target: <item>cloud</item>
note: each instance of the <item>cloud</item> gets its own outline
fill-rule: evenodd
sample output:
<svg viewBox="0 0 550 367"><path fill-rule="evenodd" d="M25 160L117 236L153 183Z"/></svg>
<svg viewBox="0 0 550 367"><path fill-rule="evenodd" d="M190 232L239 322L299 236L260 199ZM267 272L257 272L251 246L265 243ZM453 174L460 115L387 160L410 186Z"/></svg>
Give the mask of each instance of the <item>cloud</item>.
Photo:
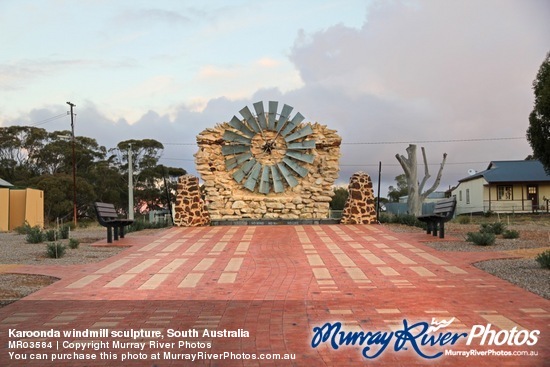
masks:
<svg viewBox="0 0 550 367"><path fill-rule="evenodd" d="M93 60L75 59L51 59L24 60L19 60L4 64L0 64L0 88L6 90L16 90L22 88L24 83L28 83L35 79L60 73L69 68L87 67L94 66L98 66L98 62Z"/></svg>
<svg viewBox="0 0 550 367"><path fill-rule="evenodd" d="M339 129L345 142L365 142L464 139L524 136L532 101L531 83L549 46L544 39L550 32L548 6L536 1L519 2L515 1L453 2L424 1L413 3L387 2L371 10L363 27L358 29L338 25L314 34L300 33L289 55L306 86L290 94L303 106ZM438 163L443 152L449 152L449 162L463 163L505 159L523 159L531 151L524 140L427 144L429 163ZM343 164L362 161L373 166L380 160L390 167L391 176L401 172L393 155L404 152L406 145L374 145L343 146ZM465 175L466 167L448 165L444 173L444 182L452 184ZM343 165L344 177L352 172Z"/></svg>
<svg viewBox="0 0 550 367"><path fill-rule="evenodd" d="M236 100L241 99L245 100L249 98L259 89L274 88L286 91L292 90L298 88L302 85L302 81L296 71L288 61L267 57L261 57L242 64L235 64L225 65L221 64L213 65L206 65L200 68L197 74L189 84L195 86L193 90L195 98L206 99L207 93L225 97L231 99Z"/></svg>
<svg viewBox="0 0 550 367"><path fill-rule="evenodd" d="M191 23L191 18L175 10L167 10L155 8L144 8L142 9L126 9L115 17L114 21L116 24L127 23L139 24L141 27L145 24L160 24L181 25L185 25Z"/></svg>
<svg viewBox="0 0 550 367"><path fill-rule="evenodd" d="M153 75L128 89L120 97L134 98L143 102L140 108L120 112L121 119L105 111L114 106L102 106L90 101L78 105L77 133L98 139L99 143L113 148L121 140L151 138L165 143L164 164L183 167L194 174L195 136L204 129L228 120L242 108L258 101L276 100L293 106L306 117L306 121L319 122L337 130L343 138L340 183L346 183L351 174L360 170L368 172L377 183L378 163L382 162L382 196L396 175L403 173L394 155L404 153L409 141L433 141L425 145L432 176L436 173L444 152L449 153L440 189L445 189L467 175L467 169L484 170L491 160L522 159L532 151L525 140L466 141L475 138L524 137L533 101L531 84L548 50L550 7L545 1L468 1L458 2L427 1L407 2L382 2L369 8L365 22L360 29L338 25L313 33L299 32L293 45L288 47L288 60L268 54L256 54L239 64L210 60L187 81L176 80L170 73ZM161 108L147 105L153 95L172 94L185 87L190 96L186 102ZM24 64L16 75L33 77L51 69L32 68ZM43 112L45 119L57 113L50 113ZM459 142L441 142L455 139L466 140ZM377 144L383 142L402 142L397 144ZM18 85L12 81L3 85Z"/></svg>

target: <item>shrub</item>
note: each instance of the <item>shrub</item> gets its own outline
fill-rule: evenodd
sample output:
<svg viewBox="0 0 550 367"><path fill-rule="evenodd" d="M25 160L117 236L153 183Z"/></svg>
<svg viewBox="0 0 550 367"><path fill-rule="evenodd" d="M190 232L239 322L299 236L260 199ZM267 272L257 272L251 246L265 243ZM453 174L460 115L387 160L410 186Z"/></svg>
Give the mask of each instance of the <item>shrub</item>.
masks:
<svg viewBox="0 0 550 367"><path fill-rule="evenodd" d="M491 233L497 235L498 235L502 234L506 227L505 223L500 222L496 222L494 223L485 223L481 224L480 228L480 232L485 233Z"/></svg>
<svg viewBox="0 0 550 367"><path fill-rule="evenodd" d="M66 224L61 227L60 228L60 238L63 239L68 239L69 237L70 230L71 226L68 224Z"/></svg>
<svg viewBox="0 0 550 367"><path fill-rule="evenodd" d="M130 225L125 228L125 232L127 233L144 230L145 229L155 229L169 227L167 226L171 225L170 221L162 220L160 220L156 222L150 222L142 220L137 220L132 224Z"/></svg>
<svg viewBox="0 0 550 367"><path fill-rule="evenodd" d="M423 228L425 228L425 223L418 220L415 215L405 214L401 214L396 216L397 223L403 224L405 225L418 227Z"/></svg>
<svg viewBox="0 0 550 367"><path fill-rule="evenodd" d="M47 253L48 257L53 258L59 258L63 257L65 253L66 247L60 243L56 242L51 242L47 244Z"/></svg>
<svg viewBox="0 0 550 367"><path fill-rule="evenodd" d="M56 230L52 229L49 230L45 232L45 237L47 241L56 241L58 236L58 234Z"/></svg>
<svg viewBox="0 0 550 367"><path fill-rule="evenodd" d="M40 227L36 226L34 227L29 228L26 237L26 242L29 243L35 244L36 243L40 243L44 241L44 235Z"/></svg>
<svg viewBox="0 0 550 367"><path fill-rule="evenodd" d="M516 230L505 230L503 233L503 238L510 239L515 239L519 238L520 235L518 231Z"/></svg>
<svg viewBox="0 0 550 367"><path fill-rule="evenodd" d="M379 222L382 223L390 223L391 221L391 216L389 214L385 213L380 213L379 218Z"/></svg>
<svg viewBox="0 0 550 367"><path fill-rule="evenodd" d="M470 216L459 216L458 219L458 223L461 224L469 224L471 223L471 219Z"/></svg>
<svg viewBox="0 0 550 367"><path fill-rule="evenodd" d="M550 269L550 250L547 250L537 255L535 259L541 266L541 267L545 268Z"/></svg>
<svg viewBox="0 0 550 367"><path fill-rule="evenodd" d="M484 232L469 232L468 231L466 240L475 244L475 245L484 246L493 245L496 237L494 233Z"/></svg>
<svg viewBox="0 0 550 367"><path fill-rule="evenodd" d="M26 220L24 224L24 225L15 228L15 230L16 232L21 235L27 235L28 233L31 229L32 228Z"/></svg>
<svg viewBox="0 0 550 367"><path fill-rule="evenodd" d="M401 214L389 215L385 213L381 213L379 219L381 223L393 223L425 228L425 223L418 220L415 215L405 214Z"/></svg>
<svg viewBox="0 0 550 367"><path fill-rule="evenodd" d="M68 244L71 249L75 249L78 248L80 243L78 239L74 238L70 238Z"/></svg>

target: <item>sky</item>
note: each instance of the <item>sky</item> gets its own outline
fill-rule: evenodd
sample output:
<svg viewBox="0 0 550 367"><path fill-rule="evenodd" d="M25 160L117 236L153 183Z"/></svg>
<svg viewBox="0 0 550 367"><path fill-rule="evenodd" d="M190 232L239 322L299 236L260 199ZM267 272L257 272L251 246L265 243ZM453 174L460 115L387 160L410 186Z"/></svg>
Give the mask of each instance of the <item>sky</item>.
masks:
<svg viewBox="0 0 550 367"><path fill-rule="evenodd" d="M277 101L291 105L309 121L326 125L343 136L339 184L346 184L353 173L361 170L369 174L378 190L378 164L382 164L381 196L386 196L388 185L395 185L395 176L403 173L395 154L405 155L409 143L425 147L433 183L444 153L448 154L439 191L454 186L472 170L482 171L494 160L522 160L532 152L525 135L534 100L532 82L550 47L550 2L546 0L419 0L395 1L345 0L207 0L140 0L0 0L0 126L31 125L54 131L70 129L67 100L75 104L75 134L96 139L98 143L112 149L118 142L130 139L156 139L165 145L161 164L183 168L196 176L193 155L197 150L195 137L200 131L231 119L240 109L259 101ZM420 159L419 173L425 172Z"/></svg>

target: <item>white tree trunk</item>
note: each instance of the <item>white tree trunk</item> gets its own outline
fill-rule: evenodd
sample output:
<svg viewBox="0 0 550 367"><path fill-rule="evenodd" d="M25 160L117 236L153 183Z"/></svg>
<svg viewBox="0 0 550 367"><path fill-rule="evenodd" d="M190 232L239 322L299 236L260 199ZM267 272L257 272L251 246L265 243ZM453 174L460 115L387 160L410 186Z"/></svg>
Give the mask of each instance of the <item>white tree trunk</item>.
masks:
<svg viewBox="0 0 550 367"><path fill-rule="evenodd" d="M422 214L422 205L426 197L434 191L438 186L440 182L447 154L443 153L443 159L438 172L435 182L429 189L424 192L422 192L426 183L431 176L430 176L424 147L421 148L425 167L425 174L420 184L418 180L416 145L411 144L406 148L407 156L396 154L396 157L403 169L407 179L408 189L408 213L417 216Z"/></svg>

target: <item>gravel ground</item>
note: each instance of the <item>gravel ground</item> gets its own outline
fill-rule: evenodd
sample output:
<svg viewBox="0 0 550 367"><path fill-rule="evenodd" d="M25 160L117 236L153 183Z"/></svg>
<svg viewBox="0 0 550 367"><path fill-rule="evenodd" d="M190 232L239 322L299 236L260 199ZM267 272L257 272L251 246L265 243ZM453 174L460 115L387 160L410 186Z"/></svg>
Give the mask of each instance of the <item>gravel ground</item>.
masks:
<svg viewBox="0 0 550 367"><path fill-rule="evenodd" d="M11 274L10 270L14 264L41 265L74 265L98 262L110 257L122 251L124 247L109 247L105 246L95 247L90 244L106 238L106 230L102 227L90 227L72 232L71 237L79 240L81 245L76 249L67 248L65 254L62 258L54 259L47 257L46 250L46 242L35 244L26 243L25 236L14 233L0 233L0 307L4 306L55 282L57 278L47 276L26 274ZM62 244L67 245L68 240L61 240Z"/></svg>
<svg viewBox="0 0 550 367"><path fill-rule="evenodd" d="M534 259L536 255L546 250L550 250L550 219L546 222L528 223L508 225L506 229L513 229L520 232L520 239L504 239L498 235L494 245L488 246L478 246L465 241L467 232L475 232L479 231L479 225L470 224L464 225L453 223L449 223L445 225L446 236L451 236L464 240L458 241L445 241L444 239L434 238L434 242L424 242L424 244L439 251L448 252L497 252L509 255L510 259L497 259L480 262L473 264L478 268L550 300L550 269L543 269ZM393 232L424 232L421 229L402 225L387 225Z"/></svg>
<svg viewBox="0 0 550 367"><path fill-rule="evenodd" d="M47 240L43 243L33 244L26 243L25 236L14 233L0 233L0 253L1 255L0 264L17 264L40 265L67 265L84 264L97 262L110 257L125 249L121 247L94 247L90 244L106 238L106 230L101 227L92 227L71 232L71 237L78 239L81 243L77 249L70 249L67 245L69 240L61 240L60 242L67 246L65 254L62 258L57 259L49 258L46 253Z"/></svg>
<svg viewBox="0 0 550 367"><path fill-rule="evenodd" d="M80 240L80 246L75 250L67 248L65 256L59 259L51 259L46 256L46 243L36 244L26 244L25 236L12 233L0 233L0 306L10 303L56 281L55 278L37 275L19 274L9 274L10 264L51 265L71 265L98 262L116 254L125 249L120 247L93 247L89 245L106 237L105 229L101 227L92 227L72 232L71 236ZM550 269L542 269L534 259L535 255L550 248L550 219L547 223L523 223L519 225L509 225L508 229L517 229L520 233L520 238L512 240L498 238L494 246L477 246L465 241L447 241L434 238L434 242L426 242L425 244L439 251L468 251L477 252L484 251L503 252L513 259L488 260L474 265L480 269L508 281L545 298L550 300ZM446 235L464 239L467 232L473 232L479 229L479 225L462 225L449 222L446 226ZM386 226L395 232L422 232L417 228L391 224ZM140 235L148 234L154 235L156 230L148 230L149 233L140 232Z"/></svg>
<svg viewBox="0 0 550 367"><path fill-rule="evenodd" d="M526 258L524 259L507 259L486 261L474 264L478 268L521 287L531 292L550 300L550 269L542 269L538 263L532 258Z"/></svg>

